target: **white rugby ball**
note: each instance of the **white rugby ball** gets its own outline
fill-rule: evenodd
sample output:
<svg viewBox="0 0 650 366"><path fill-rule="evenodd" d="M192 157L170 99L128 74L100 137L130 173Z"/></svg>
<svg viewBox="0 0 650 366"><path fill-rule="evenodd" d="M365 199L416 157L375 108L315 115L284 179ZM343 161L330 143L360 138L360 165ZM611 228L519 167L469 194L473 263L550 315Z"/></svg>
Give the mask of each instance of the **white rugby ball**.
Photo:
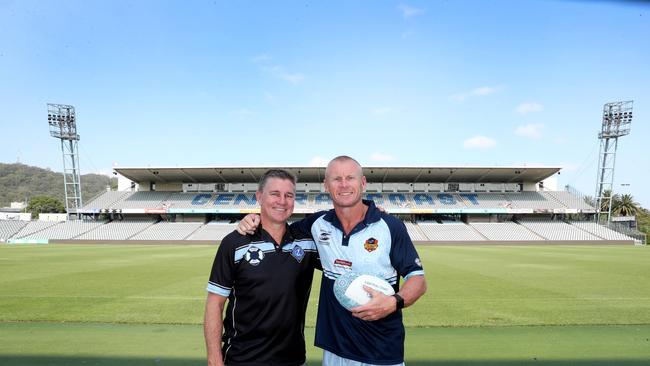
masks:
<svg viewBox="0 0 650 366"><path fill-rule="evenodd" d="M376 276L365 274L361 274L354 272L348 272L336 278L333 289L335 296L342 306L349 310L355 307L367 303L371 298L370 294L364 290L363 285L388 295L393 295L395 292L391 285L384 279Z"/></svg>

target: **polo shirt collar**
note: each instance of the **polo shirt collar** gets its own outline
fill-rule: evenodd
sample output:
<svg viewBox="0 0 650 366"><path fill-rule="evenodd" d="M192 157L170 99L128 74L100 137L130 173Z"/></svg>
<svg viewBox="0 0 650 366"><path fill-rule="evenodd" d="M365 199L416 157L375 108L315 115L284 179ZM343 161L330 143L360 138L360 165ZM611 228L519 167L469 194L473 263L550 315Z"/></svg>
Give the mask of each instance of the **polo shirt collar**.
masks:
<svg viewBox="0 0 650 366"><path fill-rule="evenodd" d="M275 241L271 235L264 229L261 223L256 229L254 234L252 235L253 239L266 242L275 243ZM295 241L290 229L288 223L285 223L285 232L282 239L282 243L277 243L281 247L288 243Z"/></svg>
<svg viewBox="0 0 650 366"><path fill-rule="evenodd" d="M369 207L363 220L357 225L362 224L365 226L367 226L380 220L381 218L381 212L376 206L372 200L367 200L363 199L362 203ZM336 214L335 209L331 209L325 214L324 219L342 231L342 226Z"/></svg>

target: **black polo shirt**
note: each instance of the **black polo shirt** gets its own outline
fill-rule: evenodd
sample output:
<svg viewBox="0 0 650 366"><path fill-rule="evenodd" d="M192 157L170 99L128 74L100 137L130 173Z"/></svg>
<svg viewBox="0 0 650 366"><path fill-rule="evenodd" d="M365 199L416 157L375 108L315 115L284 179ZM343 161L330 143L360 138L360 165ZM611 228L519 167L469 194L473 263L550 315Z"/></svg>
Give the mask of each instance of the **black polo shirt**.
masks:
<svg viewBox="0 0 650 366"><path fill-rule="evenodd" d="M248 366L277 365L289 366L302 365L305 361L305 343L303 334L306 310L310 292L314 268L318 267L318 254L313 240L307 235L288 226L280 246L276 245L272 237L260 227L253 235L240 235L235 231L226 236L219 247L212 268L207 291L229 298L224 321L223 352L225 365L244 365Z"/></svg>

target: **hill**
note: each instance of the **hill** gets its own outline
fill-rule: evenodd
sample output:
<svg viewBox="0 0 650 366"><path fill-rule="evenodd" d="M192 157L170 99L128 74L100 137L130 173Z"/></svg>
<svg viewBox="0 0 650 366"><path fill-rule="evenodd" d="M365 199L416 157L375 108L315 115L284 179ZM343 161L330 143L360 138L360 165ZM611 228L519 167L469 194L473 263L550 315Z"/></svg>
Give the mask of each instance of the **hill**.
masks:
<svg viewBox="0 0 650 366"><path fill-rule="evenodd" d="M31 197L39 195L47 195L55 197L65 204L64 199L63 174L58 172L54 172L50 170L18 163L12 164L6 164L0 163L0 203L0 207L8 207L10 203L18 201L23 202L28 201ZM117 186L117 179L102 175L94 174L86 174L81 176L82 194L83 201L87 202L92 198L105 191L109 184L114 190Z"/></svg>

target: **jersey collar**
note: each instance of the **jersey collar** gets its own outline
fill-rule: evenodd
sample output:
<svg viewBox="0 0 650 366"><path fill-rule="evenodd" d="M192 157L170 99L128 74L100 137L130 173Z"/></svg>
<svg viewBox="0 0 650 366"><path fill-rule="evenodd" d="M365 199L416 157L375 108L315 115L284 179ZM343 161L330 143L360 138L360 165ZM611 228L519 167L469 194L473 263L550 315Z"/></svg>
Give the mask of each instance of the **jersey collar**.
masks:
<svg viewBox="0 0 650 366"><path fill-rule="evenodd" d="M350 233L356 232L358 227L365 227L381 219L381 213L372 200L367 200L363 199L362 203L369 207L363 220L358 224L355 227ZM344 231L334 209L330 209L324 216L324 219L343 232Z"/></svg>
<svg viewBox="0 0 650 366"><path fill-rule="evenodd" d="M261 222L260 225L256 228L255 232L252 236L253 240L257 240L271 243L275 243L273 238L267 231L262 228ZM282 239L282 243L278 243L281 247L296 240L294 238L291 232L289 225L285 222L285 232Z"/></svg>

